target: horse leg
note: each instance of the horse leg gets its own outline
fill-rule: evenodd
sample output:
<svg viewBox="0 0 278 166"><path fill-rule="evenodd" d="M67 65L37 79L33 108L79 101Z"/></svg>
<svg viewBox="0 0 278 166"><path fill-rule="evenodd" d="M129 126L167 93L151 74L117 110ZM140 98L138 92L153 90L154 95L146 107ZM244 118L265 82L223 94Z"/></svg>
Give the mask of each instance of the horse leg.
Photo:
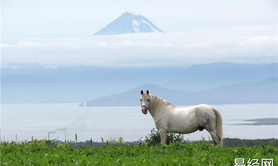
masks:
<svg viewBox="0 0 278 166"><path fill-rule="evenodd" d="M163 129L159 130L160 134L161 142L161 144L167 144L167 131Z"/></svg>
<svg viewBox="0 0 278 166"><path fill-rule="evenodd" d="M215 119L217 119L217 114L214 118L214 116L207 115L205 118L205 120L203 124L201 129L203 128L205 128L210 134L213 140L215 145L222 145L222 140L221 136L218 135L217 128L217 122L219 122ZM199 129L200 131L200 128L198 128Z"/></svg>
<svg viewBox="0 0 278 166"><path fill-rule="evenodd" d="M210 134L213 140L215 145L221 145L221 139L218 135L217 132L216 127L212 127L217 125L212 121L208 120L207 121L204 125L204 127Z"/></svg>
<svg viewBox="0 0 278 166"><path fill-rule="evenodd" d="M208 131L210 134L214 142L214 145L221 145L221 139L217 134L216 130L211 130L213 131Z"/></svg>

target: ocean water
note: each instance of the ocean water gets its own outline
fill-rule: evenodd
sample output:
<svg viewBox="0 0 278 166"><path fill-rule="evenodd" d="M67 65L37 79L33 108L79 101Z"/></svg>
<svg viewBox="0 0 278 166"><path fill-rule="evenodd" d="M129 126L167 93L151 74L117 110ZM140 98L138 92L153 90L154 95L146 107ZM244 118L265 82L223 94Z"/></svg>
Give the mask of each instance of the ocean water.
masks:
<svg viewBox="0 0 278 166"><path fill-rule="evenodd" d="M1 104L1 140L17 141L26 140L31 140L31 138L46 139L55 139L63 141L68 140L75 141L75 133L78 137L78 141L85 141L91 138L95 141L101 141L101 137L106 140L116 139L123 136L124 141L136 141L146 136L155 126L154 122L150 114L145 115L141 113L140 107L79 107L78 103L57 103L53 104ZM243 120L262 118L278 118L278 104L235 104L233 105L213 105L221 113L223 120L223 131L224 137L234 138L251 139L278 138L278 125L263 125L259 126L249 125L236 125L246 123L244 124L252 123ZM183 135L186 140L192 140L211 139L208 132L205 130Z"/></svg>

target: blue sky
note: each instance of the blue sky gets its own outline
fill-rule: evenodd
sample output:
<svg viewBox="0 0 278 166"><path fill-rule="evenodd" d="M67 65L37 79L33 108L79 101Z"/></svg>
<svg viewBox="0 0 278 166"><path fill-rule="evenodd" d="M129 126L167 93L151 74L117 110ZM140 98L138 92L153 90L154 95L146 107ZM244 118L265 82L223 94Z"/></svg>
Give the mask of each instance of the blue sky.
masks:
<svg viewBox="0 0 278 166"><path fill-rule="evenodd" d="M266 63L277 62L278 56L277 46L278 40L277 34L278 22L278 2L274 0L230 0L226 1L216 0L207 1L203 0L193 1L186 0L164 1L152 1L148 0L138 1L127 1L121 0L117 1L71 0L1 0L1 29L2 67L6 67L10 64L23 63L34 63L49 66L74 65L117 66L161 66L178 65L182 66L199 63L207 63L217 61L227 61L241 63ZM127 35L107 37L89 37L94 33L121 15L125 11L145 16L166 33L160 34Z"/></svg>

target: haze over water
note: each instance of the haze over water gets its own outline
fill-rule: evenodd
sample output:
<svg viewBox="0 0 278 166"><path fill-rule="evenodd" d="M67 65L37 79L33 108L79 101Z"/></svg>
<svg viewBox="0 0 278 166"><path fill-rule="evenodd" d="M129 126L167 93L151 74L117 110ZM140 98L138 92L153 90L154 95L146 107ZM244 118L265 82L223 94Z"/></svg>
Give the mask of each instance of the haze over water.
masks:
<svg viewBox="0 0 278 166"><path fill-rule="evenodd" d="M76 104L6 104L2 105L2 115L1 128L1 140L7 140L12 141L31 140L31 137L41 139L48 139L48 132L50 139L57 139L62 141L69 140L73 140L76 132L79 141L85 141L91 138L95 141L100 142L102 137L106 140L123 137L125 141L137 141L142 137L144 138L155 126L154 122L150 114L144 115L141 112L139 106L131 107L80 107ZM278 118L278 104L235 104L233 105L215 105L222 115L223 121L223 128L224 138L259 139L274 138L278 138L277 125L237 125L240 124L251 124L252 122L243 121L248 119L269 118ZM209 137L208 131L201 131L190 134L185 134L184 137L187 140L201 140L202 137L208 141Z"/></svg>

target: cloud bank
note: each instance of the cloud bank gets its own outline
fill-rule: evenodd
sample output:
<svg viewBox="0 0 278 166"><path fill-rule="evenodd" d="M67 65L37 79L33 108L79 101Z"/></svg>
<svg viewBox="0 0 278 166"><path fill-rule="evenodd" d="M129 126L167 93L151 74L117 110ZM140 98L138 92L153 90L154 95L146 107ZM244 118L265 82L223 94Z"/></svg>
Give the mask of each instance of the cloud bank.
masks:
<svg viewBox="0 0 278 166"><path fill-rule="evenodd" d="M2 67L6 67L12 64L29 63L50 66L88 65L95 66L137 66L141 67L166 66L182 66L200 63L207 63L219 61L226 61L240 63L267 63L278 62L278 39L275 28L267 27L235 27L231 28L211 29L170 33L161 34L161 33L127 35L105 36L96 36L85 38L42 39L2 39L1 47L2 49Z"/></svg>

